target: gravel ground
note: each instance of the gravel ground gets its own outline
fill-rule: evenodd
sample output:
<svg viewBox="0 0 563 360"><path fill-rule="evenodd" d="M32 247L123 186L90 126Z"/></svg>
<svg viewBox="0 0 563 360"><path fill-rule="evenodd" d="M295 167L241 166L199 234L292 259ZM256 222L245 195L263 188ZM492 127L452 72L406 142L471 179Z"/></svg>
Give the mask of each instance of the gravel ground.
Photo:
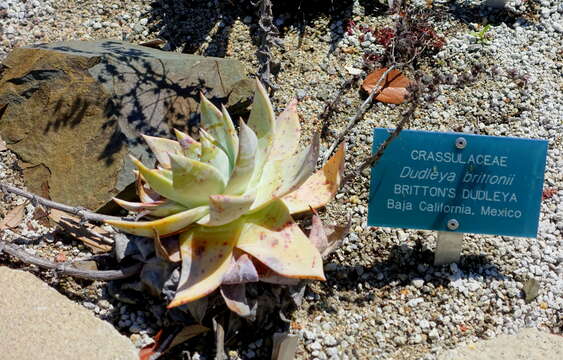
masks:
<svg viewBox="0 0 563 360"><path fill-rule="evenodd" d="M421 60L420 69L456 78L479 63L485 70L468 86L443 85L435 102L422 103L410 128L547 139L549 144L544 188L553 190L553 195L542 203L539 231L536 239L466 234L461 263L438 267L431 266L436 237L435 232L371 227L366 225L369 176L362 174L349 184L322 216L344 222L347 215L352 217L352 231L325 266L328 282L311 284L302 308L295 313L291 327L301 336L298 359L434 359L437 354L458 344L517 332L520 328L533 327L559 334L563 331L563 154L563 4L559 1L510 0L507 12L494 12L476 0L448 2L434 1L434 26L447 43L436 55ZM250 9L234 9L228 1L154 1L96 1L0 0L0 61L14 47L59 40L118 38L137 43L163 37L169 50L238 58L252 75L258 69L255 54L256 19ZM287 4L276 16L275 22L282 32L284 47L274 50L274 59L281 65L275 81L279 87L273 99L277 113L293 97L299 98L305 136L320 126L318 118L326 102L332 99L353 68L362 71L363 53L380 54L382 47L369 37L362 37L357 25L379 28L392 24L395 18L378 9L364 8L365 2L351 1L338 15L301 13ZM103 284L52 278L48 281L102 317L112 321L139 346L146 344L159 326L147 310L125 305L109 298ZM376 104L348 137L347 170L355 168L370 151L373 127L393 127L405 107ZM30 249L50 258L63 251L70 259L91 257L89 249L47 237L47 242L30 242ZM346 92L330 124L330 134L338 134L362 102L356 89ZM1 151L0 179L21 186L14 155L7 151ZM33 226L23 225L6 235L36 237L46 231L33 217L33 205L28 205L27 217ZM232 358L261 358L263 339L257 339L245 348L233 349ZM530 278L539 281L539 295L528 304L524 299L523 286ZM492 24L484 42L471 35L486 23ZM10 196L0 206L1 214L20 201ZM431 2L415 1L420 8ZM328 149L332 136L322 146Z"/></svg>

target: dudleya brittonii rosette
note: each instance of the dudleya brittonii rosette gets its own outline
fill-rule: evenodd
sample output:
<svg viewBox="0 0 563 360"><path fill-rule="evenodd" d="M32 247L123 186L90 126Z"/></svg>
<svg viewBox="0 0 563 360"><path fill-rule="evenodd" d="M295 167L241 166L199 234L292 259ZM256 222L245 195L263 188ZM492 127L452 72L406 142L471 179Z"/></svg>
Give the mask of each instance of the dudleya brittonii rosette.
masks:
<svg viewBox="0 0 563 360"><path fill-rule="evenodd" d="M269 99L262 85L257 81L257 88L248 123L240 122L238 136L232 121L224 107L220 110L202 96L200 141L196 141L185 133L176 131L177 141L161 138L144 136L157 159L157 169L148 169L140 161L133 159L138 169L138 182L137 189L141 202L135 203L115 199L120 205L145 217L148 221L107 221L127 233L154 238L157 252L166 253L165 237L179 234L180 257L168 259L182 262L180 282L175 297L168 307L175 307L202 298L222 286L258 281L281 283L289 279L325 279L321 254L326 244L326 232L316 217L309 239L292 219L291 214L303 212L324 206L337 192L343 170L344 152L343 146L317 173L313 174L319 153L319 140L316 136L310 145L298 152L300 128L295 102L291 102L283 113L276 119ZM228 296L222 292L229 306Z"/></svg>

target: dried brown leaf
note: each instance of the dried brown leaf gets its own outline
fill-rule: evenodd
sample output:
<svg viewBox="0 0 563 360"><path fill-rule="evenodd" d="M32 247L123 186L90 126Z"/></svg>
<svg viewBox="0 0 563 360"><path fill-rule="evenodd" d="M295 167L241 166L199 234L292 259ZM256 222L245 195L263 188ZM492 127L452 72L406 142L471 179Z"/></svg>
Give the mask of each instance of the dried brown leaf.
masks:
<svg viewBox="0 0 563 360"><path fill-rule="evenodd" d="M321 254L323 259L325 259L335 250L340 246L345 236L348 234L351 223L351 219L348 220L348 224L344 225L323 225L320 218L317 213L313 210L312 226L309 236L310 241L314 244Z"/></svg>
<svg viewBox="0 0 563 360"><path fill-rule="evenodd" d="M50 227L51 223L49 219L49 213L42 207L36 207L34 212L33 215L33 219L35 220L41 225L45 227Z"/></svg>
<svg viewBox="0 0 563 360"><path fill-rule="evenodd" d="M18 226L23 220L25 213L25 209L26 203L16 206L8 212L4 218L0 222L0 230L10 229Z"/></svg>
<svg viewBox="0 0 563 360"><path fill-rule="evenodd" d="M387 75L383 82L381 92L374 98L381 102L395 104L400 104L404 102L406 97L408 94L407 87L411 84L411 80L404 76L400 71L393 69ZM387 71L387 68L381 68L374 71L367 76L362 85L362 87L366 92L370 93L374 88L383 74Z"/></svg>
<svg viewBox="0 0 563 360"><path fill-rule="evenodd" d="M181 260L180 250L178 238L174 236L166 238L161 238L156 230L157 229L153 229L154 233L154 245L156 254L163 259L167 260L171 262L180 262Z"/></svg>
<svg viewBox="0 0 563 360"><path fill-rule="evenodd" d="M162 45L164 45L166 42L164 40L160 39L154 39L140 44L138 45L156 49L161 49Z"/></svg>
<svg viewBox="0 0 563 360"><path fill-rule="evenodd" d="M104 242L104 238L108 238L112 235L109 232L98 226L88 225L81 225L79 218L62 211L55 209L50 210L49 218L51 219L68 234L74 237L78 240L82 242L96 253L106 252L111 251L112 246Z"/></svg>

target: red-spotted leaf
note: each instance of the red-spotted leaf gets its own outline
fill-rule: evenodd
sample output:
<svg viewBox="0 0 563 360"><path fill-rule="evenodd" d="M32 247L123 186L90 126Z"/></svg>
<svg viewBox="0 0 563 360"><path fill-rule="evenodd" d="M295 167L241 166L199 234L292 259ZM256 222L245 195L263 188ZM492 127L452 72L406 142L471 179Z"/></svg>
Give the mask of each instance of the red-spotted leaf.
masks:
<svg viewBox="0 0 563 360"><path fill-rule="evenodd" d="M406 97L408 94L407 88L412 82L398 70L392 69L382 83L382 88L378 95L374 98L381 102L395 104L400 104L404 102ZM366 92L370 93L374 88L383 74L387 71L387 68L380 68L369 74L363 82L362 87Z"/></svg>
<svg viewBox="0 0 563 360"><path fill-rule="evenodd" d="M168 306L170 309L199 299L211 293L221 285L224 275L230 270L233 253L233 249L238 239L241 229L237 221L228 225L217 227L211 227L197 226L190 229L180 235L180 242L182 262L182 267L180 279L175 297Z"/></svg>
<svg viewBox="0 0 563 360"><path fill-rule="evenodd" d="M249 254L278 274L290 278L325 280L321 255L290 216L289 211L281 200L274 200L266 207L246 217L236 248Z"/></svg>

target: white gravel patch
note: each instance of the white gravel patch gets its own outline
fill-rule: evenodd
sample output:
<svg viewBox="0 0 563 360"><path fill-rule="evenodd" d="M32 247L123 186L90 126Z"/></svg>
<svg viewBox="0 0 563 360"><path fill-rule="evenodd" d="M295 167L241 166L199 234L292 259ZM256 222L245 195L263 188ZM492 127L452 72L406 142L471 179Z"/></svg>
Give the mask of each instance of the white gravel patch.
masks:
<svg viewBox="0 0 563 360"><path fill-rule="evenodd" d="M472 85L458 89L453 86L441 86L442 93L434 103L424 104L411 128L438 131L459 131L488 135L546 139L549 145L544 189L554 189L554 195L542 202L538 236L534 239L466 234L462 264L437 267L430 265L428 254L435 247L435 232L366 227L369 176L361 176L341 193L325 215L330 221L344 221L343 214L352 214L352 230L342 246L325 265L328 282L313 284L307 293L304 306L294 315L294 325L301 337L299 359L435 359L440 352L464 342L493 338L501 334L514 334L523 328L533 327L556 333L562 332L563 294L563 33L563 3L558 0L508 1L509 21L490 21L501 16L482 5L483 1L459 1L452 3L443 23L436 24L437 30L447 38L446 46L434 57L434 65L443 73L456 76L480 63L487 71ZM82 39L118 38L138 42L158 37L150 29L150 1L98 1L0 0L0 61L12 48L40 42ZM310 134L326 100L332 98L341 82L349 77L347 68L361 68L363 53L383 51L369 36L360 42L358 33L346 34L346 21L331 23L322 17L309 25L302 47L298 48L297 32L289 29L286 35L286 51L278 54L283 69L276 80L280 88L273 99L278 111L290 98L298 96L305 134ZM402 108L377 104L348 137L347 169L353 168L370 152L373 127L393 127ZM226 53L241 60L251 70L256 68L254 47L249 36L249 26L255 20L243 18L229 23L229 31L218 25L212 30L228 39ZM148 342L146 314L122 311L116 325L138 335L133 340L140 346ZM346 93L330 127L337 134L362 101L355 90ZM371 26L389 26L392 22L384 15L365 14L356 0L351 16L356 23L367 23ZM182 49L176 36L181 28L190 30L178 37L205 38L207 34L194 34L198 23L165 27L160 36L174 38L172 49ZM523 285L531 277L541 284L537 298L528 303L524 300ZM3 151L0 173L1 181L15 176L10 167L15 160ZM484 22L492 22L486 42L480 43L471 33L480 29ZM343 36L335 42L338 49L354 48L355 52L329 52L331 37L327 29ZM264 340L259 339L243 352L248 358L257 357ZM108 305L93 298L86 306L102 313ZM209 13L213 12L214 1L197 1ZM463 19L454 16L455 8L474 15ZM177 15L188 14L189 5L180 5ZM162 6L160 18L164 19L170 10ZM203 43L202 52L214 49ZM530 15L530 3L537 15Z"/></svg>

